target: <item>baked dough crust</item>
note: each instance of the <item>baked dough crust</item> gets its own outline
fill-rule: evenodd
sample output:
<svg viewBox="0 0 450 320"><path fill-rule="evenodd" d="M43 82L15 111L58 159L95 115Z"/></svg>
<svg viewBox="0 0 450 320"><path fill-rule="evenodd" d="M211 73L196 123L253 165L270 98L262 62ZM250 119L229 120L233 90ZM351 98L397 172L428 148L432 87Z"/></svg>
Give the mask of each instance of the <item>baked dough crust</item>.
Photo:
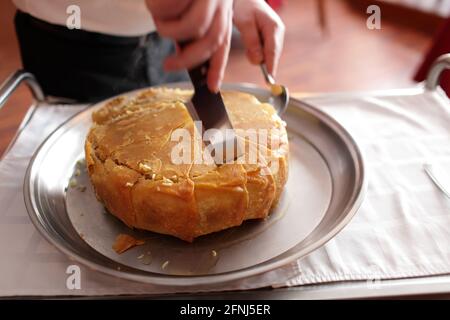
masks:
<svg viewBox="0 0 450 320"><path fill-rule="evenodd" d="M171 235L190 242L196 237L240 225L244 220L266 218L278 201L288 176L288 141L284 122L280 119L271 105L259 102L254 96L239 92L223 92L222 96L235 129L278 129L276 136L268 140L277 144L258 145L258 164L233 163L221 165L188 163L175 165L171 160L171 150L178 142L170 140L171 134L176 128L185 128L194 136L194 125L183 102L190 98L192 91L166 88L151 88L140 92L133 97L121 96L110 101L92 114L93 123L85 143L86 161L90 178L98 198L110 212L130 227ZM246 157L254 145L241 135L241 141L245 142ZM204 148L198 140L192 140L192 144L199 143L198 148ZM273 162L279 163L274 170Z"/></svg>

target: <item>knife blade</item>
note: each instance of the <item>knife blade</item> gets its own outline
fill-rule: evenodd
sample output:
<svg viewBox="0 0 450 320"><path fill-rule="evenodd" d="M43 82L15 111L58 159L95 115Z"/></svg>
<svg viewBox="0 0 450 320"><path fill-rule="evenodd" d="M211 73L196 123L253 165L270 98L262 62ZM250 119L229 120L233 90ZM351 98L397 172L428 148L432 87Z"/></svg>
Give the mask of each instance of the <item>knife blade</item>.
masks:
<svg viewBox="0 0 450 320"><path fill-rule="evenodd" d="M212 144L209 148L212 156L216 164L222 164L231 162L243 155L242 148L234 130L220 92L216 93L210 91L207 85L207 75L209 67L209 60L198 66L188 70L189 75L194 88L194 94L191 99L185 104L194 122L201 124L201 128L197 127L203 138L206 145Z"/></svg>

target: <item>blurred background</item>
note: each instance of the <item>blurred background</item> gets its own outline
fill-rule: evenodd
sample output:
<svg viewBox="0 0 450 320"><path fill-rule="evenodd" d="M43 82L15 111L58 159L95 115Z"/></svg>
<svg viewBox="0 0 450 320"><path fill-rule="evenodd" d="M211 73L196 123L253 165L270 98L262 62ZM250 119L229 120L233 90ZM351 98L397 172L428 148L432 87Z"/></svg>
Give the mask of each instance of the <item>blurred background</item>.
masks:
<svg viewBox="0 0 450 320"><path fill-rule="evenodd" d="M279 72L277 77L280 83L287 84L291 91L310 92L320 92L358 90L372 90L398 88L412 85L415 74L433 44L433 38L442 27L450 13L450 1L442 0L389 0L385 1L357 0L281 0L271 1L286 25L286 34L284 52L280 62ZM263 83L257 69L248 66L237 45L231 53L226 80L231 82L240 81ZM373 4L379 5L381 9L382 30L369 30L365 25L369 16L366 12L368 6Z"/></svg>
<svg viewBox="0 0 450 320"><path fill-rule="evenodd" d="M280 62L277 80L299 94L342 91L376 90L409 87L422 78L434 56L449 51L450 32L444 29L450 12L450 0L393 0L377 1L355 0L273 0L268 1L279 14L286 25L285 49ZM11 0L0 1L0 83L13 72L21 67L20 56L13 23L15 8ZM27 88L22 87L0 112L0 154L4 151L16 130L32 100ZM246 58L237 36L234 37L225 82L249 82L263 85L263 79L258 67L250 65ZM365 25L369 16L366 12L368 6L373 4L379 5L381 9L381 30L369 30Z"/></svg>

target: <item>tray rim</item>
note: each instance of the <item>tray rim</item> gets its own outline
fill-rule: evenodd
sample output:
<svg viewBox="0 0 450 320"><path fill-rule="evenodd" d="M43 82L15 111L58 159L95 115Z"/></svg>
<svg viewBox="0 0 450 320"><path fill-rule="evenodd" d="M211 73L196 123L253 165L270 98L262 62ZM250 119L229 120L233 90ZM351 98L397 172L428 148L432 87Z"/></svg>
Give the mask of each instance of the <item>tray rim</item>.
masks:
<svg viewBox="0 0 450 320"><path fill-rule="evenodd" d="M36 199L32 196L34 188L31 184L31 176L34 162L42 150L50 140L55 139L63 133L63 127L85 111L104 104L117 97L125 95L132 95L143 90L154 87L191 87L185 82L177 82L138 89L120 94L88 106L67 119L46 137L36 150L30 160L24 177L23 192L27 212L34 226L46 240L67 256L94 270L113 276L142 283L164 286L182 287L224 284L265 273L287 265L309 254L324 245L335 236L349 223L360 207L366 194L368 182L365 166L364 155L356 141L346 129L331 116L310 104L295 98L291 98L297 105L290 104L288 109L297 108L301 105L306 108L307 112L322 120L343 140L353 148L348 150L357 161L358 168L355 169L360 178L355 185L355 191L354 202L346 205L342 221L332 227L330 231L323 236L317 241L307 245L301 250L284 258L271 262L275 257L260 264L241 269L223 273L207 275L189 276L182 276L152 273L128 273L93 262L74 252L69 248L55 240L46 230L42 224L36 204ZM256 91L262 93L268 93L267 89L248 83L229 83L223 85L223 89ZM119 265L121 264L102 255L106 259Z"/></svg>

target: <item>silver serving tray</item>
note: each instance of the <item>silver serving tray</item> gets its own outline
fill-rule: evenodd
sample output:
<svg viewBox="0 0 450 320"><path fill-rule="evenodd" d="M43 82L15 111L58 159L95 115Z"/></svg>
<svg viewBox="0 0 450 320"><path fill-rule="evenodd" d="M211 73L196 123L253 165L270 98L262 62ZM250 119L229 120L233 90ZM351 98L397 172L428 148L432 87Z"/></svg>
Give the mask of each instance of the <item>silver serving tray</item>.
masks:
<svg viewBox="0 0 450 320"><path fill-rule="evenodd" d="M96 270L112 275L132 280L160 285L181 286L198 286L224 283L263 273L286 265L305 256L323 245L334 236L350 221L362 202L366 187L366 179L362 154L354 140L345 129L334 120L319 110L298 100L292 99L283 118L287 122L290 141L290 170L288 183L279 204L269 218L263 221L246 222L241 226L199 238L192 245L171 237L144 231L131 230L107 212L96 199L85 170L77 162L84 157L84 139L91 125L91 113L106 102L99 103L79 113L65 122L44 141L31 159L24 182L24 194L26 206L32 222L45 238L68 256ZM141 239L146 239L146 243L119 255L111 249L116 236L121 233L126 233ZM269 91L251 85L236 84L223 86L225 90L236 90L251 93L266 102L269 97ZM188 87L186 83L179 83L171 86ZM76 179L76 186L69 186L71 179ZM133 97L139 90L127 94Z"/></svg>

